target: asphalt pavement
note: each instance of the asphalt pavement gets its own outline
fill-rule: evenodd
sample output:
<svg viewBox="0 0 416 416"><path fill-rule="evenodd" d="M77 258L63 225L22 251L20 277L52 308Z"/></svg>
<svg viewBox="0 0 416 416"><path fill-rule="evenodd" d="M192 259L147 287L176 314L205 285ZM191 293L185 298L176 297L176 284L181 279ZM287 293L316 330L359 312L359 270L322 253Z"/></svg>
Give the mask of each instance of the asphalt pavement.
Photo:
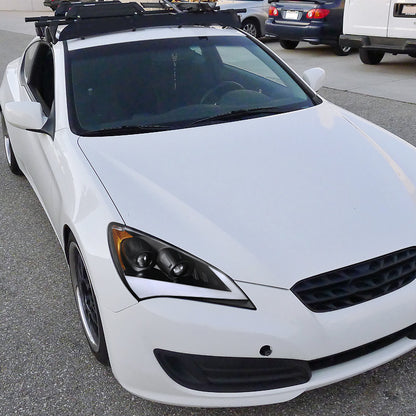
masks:
<svg viewBox="0 0 416 416"><path fill-rule="evenodd" d="M90 353L79 323L65 260L53 231L35 195L24 178L12 175L7 168L4 152L0 153L0 416L71 416L75 415L122 416L290 416L385 416L389 415L412 416L416 415L416 351L376 369L337 384L306 393L288 403L257 407L234 409L195 409L176 407L153 403L131 395L120 387L109 369L97 363ZM327 47L303 45L293 51L282 50L277 42L268 40L267 45L277 52L298 71L315 66L322 66L327 72L327 82L320 92L326 98L384 127L416 145L416 60L406 57L388 57L385 63L373 68L360 63L357 54L346 57L335 57ZM21 53L32 36L28 27L20 22L26 14L13 13L0 11L0 74L3 74L6 64Z"/></svg>

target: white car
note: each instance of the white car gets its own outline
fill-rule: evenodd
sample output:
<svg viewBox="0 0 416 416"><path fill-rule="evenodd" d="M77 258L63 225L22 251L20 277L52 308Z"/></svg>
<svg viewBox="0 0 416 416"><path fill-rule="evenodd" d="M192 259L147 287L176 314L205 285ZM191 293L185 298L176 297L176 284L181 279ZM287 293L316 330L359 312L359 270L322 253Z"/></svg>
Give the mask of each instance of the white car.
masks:
<svg viewBox="0 0 416 416"><path fill-rule="evenodd" d="M110 364L116 379L129 391L146 399L178 405L206 407L260 405L290 400L305 391L342 380L391 360L416 347L416 151L412 146L380 128L320 98L314 91L322 84L322 69L305 71L305 82L271 51L239 29L239 18L233 11L210 11L198 3L190 13L176 4L164 11L146 13L139 4L115 3L72 6L64 17L35 18L39 33L20 57L8 65L0 89L3 135L8 163L13 173L24 173L42 204L68 260L76 300L89 346L99 361Z"/></svg>
<svg viewBox="0 0 416 416"><path fill-rule="evenodd" d="M257 38L265 36L265 23L268 17L268 13L270 5L268 0L217 0L216 5L220 7L221 10L232 9L245 9L245 11L239 13L242 23L242 29L253 36Z"/></svg>

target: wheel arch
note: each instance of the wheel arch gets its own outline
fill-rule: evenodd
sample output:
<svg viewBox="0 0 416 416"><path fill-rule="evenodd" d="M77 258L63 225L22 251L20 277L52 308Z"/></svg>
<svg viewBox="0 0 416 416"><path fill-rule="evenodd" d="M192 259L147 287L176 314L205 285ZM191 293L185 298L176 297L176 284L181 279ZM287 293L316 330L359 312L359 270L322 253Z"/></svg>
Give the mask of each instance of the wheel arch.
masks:
<svg viewBox="0 0 416 416"><path fill-rule="evenodd" d="M253 15L252 15L245 17L242 21L242 23L253 20L254 21L258 24L260 25L260 22L257 16Z"/></svg>

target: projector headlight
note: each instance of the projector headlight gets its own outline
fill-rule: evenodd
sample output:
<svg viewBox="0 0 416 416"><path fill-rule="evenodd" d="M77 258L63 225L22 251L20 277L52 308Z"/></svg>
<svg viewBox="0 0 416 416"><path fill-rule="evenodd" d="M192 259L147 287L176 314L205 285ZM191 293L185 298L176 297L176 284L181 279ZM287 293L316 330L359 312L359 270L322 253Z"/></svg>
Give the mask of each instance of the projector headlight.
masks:
<svg viewBox="0 0 416 416"><path fill-rule="evenodd" d="M118 224L109 224L109 243L114 263L122 279L132 294L139 300L151 297L174 297L189 298L227 305L254 309L254 306L243 292L232 279L214 267L174 246L146 234Z"/></svg>

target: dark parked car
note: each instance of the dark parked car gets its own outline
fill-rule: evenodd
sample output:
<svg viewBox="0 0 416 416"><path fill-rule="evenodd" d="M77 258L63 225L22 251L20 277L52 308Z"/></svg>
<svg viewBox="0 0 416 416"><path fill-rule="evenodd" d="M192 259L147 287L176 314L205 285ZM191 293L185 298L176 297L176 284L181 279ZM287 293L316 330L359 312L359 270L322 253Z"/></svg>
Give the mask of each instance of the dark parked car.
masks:
<svg viewBox="0 0 416 416"><path fill-rule="evenodd" d="M339 38L342 33L344 6L345 0L291 0L277 1L269 0L270 4L269 13L269 17L266 22L266 35L271 35L279 38L281 46L286 49L294 49L300 41L304 41L314 44L326 44L331 46L336 54L341 56L350 54L351 47L340 47Z"/></svg>

